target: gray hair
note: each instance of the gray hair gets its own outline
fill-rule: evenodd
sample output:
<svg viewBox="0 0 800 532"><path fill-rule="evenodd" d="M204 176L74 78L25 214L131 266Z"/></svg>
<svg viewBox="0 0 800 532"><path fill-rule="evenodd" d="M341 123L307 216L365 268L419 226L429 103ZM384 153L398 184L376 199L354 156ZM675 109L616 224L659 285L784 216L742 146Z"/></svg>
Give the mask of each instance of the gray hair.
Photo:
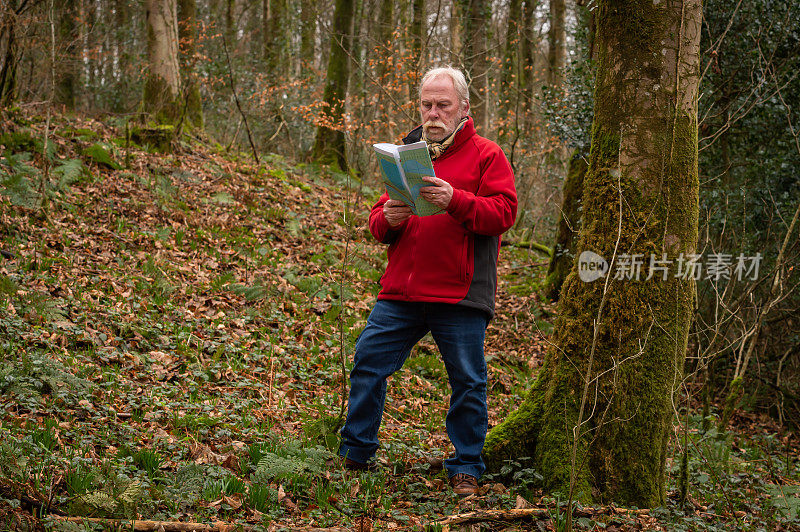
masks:
<svg viewBox="0 0 800 532"><path fill-rule="evenodd" d="M442 75L450 76L457 94L460 99L463 103L469 104L469 89L468 84L464 75L460 70L449 66L433 68L425 73L420 83L420 94L423 86L428 82Z"/></svg>

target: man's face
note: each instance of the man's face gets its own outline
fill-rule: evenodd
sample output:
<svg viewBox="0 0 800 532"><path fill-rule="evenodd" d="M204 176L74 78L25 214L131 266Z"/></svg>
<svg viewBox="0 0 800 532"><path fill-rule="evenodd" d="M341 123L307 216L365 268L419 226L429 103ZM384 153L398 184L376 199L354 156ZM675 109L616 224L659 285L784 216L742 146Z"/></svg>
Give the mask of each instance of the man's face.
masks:
<svg viewBox="0 0 800 532"><path fill-rule="evenodd" d="M428 81L421 87L420 96L420 105L423 127L427 138L436 142L440 142L449 136L463 117L467 115L470 106L459 99L451 78L447 75L441 75Z"/></svg>

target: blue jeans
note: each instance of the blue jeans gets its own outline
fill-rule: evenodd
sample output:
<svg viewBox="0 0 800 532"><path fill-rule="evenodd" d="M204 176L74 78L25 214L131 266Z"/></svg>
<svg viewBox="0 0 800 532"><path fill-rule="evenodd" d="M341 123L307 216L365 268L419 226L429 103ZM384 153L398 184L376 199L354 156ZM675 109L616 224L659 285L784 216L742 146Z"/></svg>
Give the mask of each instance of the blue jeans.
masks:
<svg viewBox="0 0 800 532"><path fill-rule="evenodd" d="M444 462L449 476L464 472L479 479L485 469L481 455L488 426L486 387L486 364L484 356L484 340L489 318L483 311L453 304L378 300L356 344L354 366L350 374L350 390L347 420L341 432L342 442L338 454L365 464L375 455L379 443L377 436L385 403L387 378L402 367L412 348L430 330L441 353L447 372L452 393L446 421L447 434L455 448L455 456Z"/></svg>

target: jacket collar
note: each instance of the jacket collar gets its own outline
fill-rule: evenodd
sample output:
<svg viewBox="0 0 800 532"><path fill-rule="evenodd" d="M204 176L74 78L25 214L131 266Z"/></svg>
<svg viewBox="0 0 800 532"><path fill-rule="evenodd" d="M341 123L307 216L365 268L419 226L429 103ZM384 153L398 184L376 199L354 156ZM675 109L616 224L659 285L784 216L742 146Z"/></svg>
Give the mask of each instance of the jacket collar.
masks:
<svg viewBox="0 0 800 532"><path fill-rule="evenodd" d="M470 116L462 129L456 133L456 136L454 141L442 155L441 157L446 157L453 152L476 133L472 117ZM414 129L406 136L402 140L404 144L409 144L420 141L422 138L422 124Z"/></svg>

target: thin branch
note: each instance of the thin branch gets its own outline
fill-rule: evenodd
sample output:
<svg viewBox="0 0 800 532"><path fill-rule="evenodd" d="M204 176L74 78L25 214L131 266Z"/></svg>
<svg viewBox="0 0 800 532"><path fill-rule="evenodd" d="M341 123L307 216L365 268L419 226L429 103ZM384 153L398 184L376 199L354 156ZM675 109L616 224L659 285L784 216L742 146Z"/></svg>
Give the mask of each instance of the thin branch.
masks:
<svg viewBox="0 0 800 532"><path fill-rule="evenodd" d="M249 142L255 159L256 163L260 165L260 161L247 120L246 116L242 108L237 94L235 88L231 62L228 50L226 38L223 31L222 40L227 62L230 87L234 97L236 105L243 119L247 133Z"/></svg>

